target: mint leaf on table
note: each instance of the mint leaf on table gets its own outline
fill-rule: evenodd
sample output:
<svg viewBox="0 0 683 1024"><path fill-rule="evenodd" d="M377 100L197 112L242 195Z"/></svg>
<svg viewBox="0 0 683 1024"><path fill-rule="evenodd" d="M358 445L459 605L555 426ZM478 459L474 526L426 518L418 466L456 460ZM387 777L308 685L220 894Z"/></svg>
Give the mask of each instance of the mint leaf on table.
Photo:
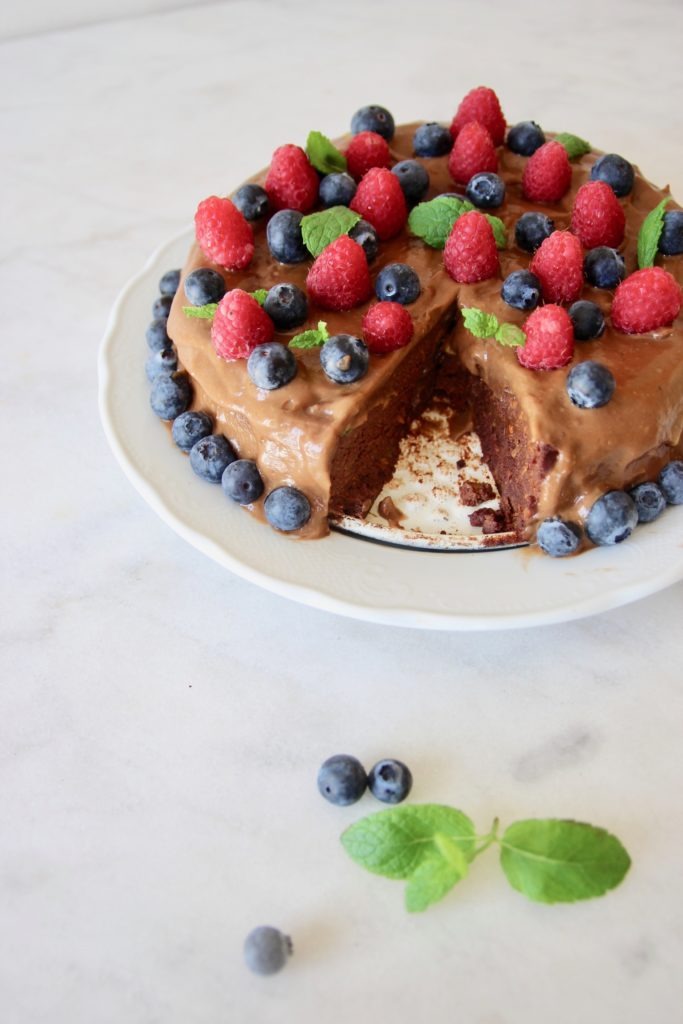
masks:
<svg viewBox="0 0 683 1024"><path fill-rule="evenodd" d="M316 329L310 329L300 333L291 338L288 344L288 348L310 349L322 346L329 337L326 322L319 321Z"/></svg>
<svg viewBox="0 0 683 1024"><path fill-rule="evenodd" d="M188 317L204 319L213 319L218 305L217 303L211 303L201 306L184 306L183 311Z"/></svg>
<svg viewBox="0 0 683 1024"><path fill-rule="evenodd" d="M317 257L327 245L343 235L347 234L361 218L360 215L343 206L335 206L326 210L304 216L301 221L301 230L303 242L313 257Z"/></svg>
<svg viewBox="0 0 683 1024"><path fill-rule="evenodd" d="M260 306L263 306L268 293L268 289L255 289L257 290L247 293L252 297L258 302Z"/></svg>
<svg viewBox="0 0 683 1024"><path fill-rule="evenodd" d="M455 222L463 213L471 211L474 207L469 201L452 196L439 196L429 201L418 204L410 213L408 220L408 227L412 234L422 239L433 248L442 249Z"/></svg>
<svg viewBox="0 0 683 1024"><path fill-rule="evenodd" d="M546 903L569 902L600 896L620 883L628 870L631 862L628 854L618 839L603 829L575 821L556 819L530 819L510 825L500 839L501 850L500 859L501 865L511 886L532 900Z"/></svg>
<svg viewBox="0 0 683 1024"><path fill-rule="evenodd" d="M461 311L464 325L469 332L478 338L495 340L505 347L520 347L525 344L526 336L523 330L516 325L507 323L501 323L496 316L475 307L463 307Z"/></svg>
<svg viewBox="0 0 683 1024"><path fill-rule="evenodd" d="M435 858L428 857L422 862L408 879L404 894L406 909L410 912L423 912L427 907L443 898L464 875L448 861L441 857Z"/></svg>
<svg viewBox="0 0 683 1024"><path fill-rule="evenodd" d="M507 243L507 235L505 226L502 220L495 215L485 214L486 218L491 226L493 231L497 249L502 249L506 247Z"/></svg>
<svg viewBox="0 0 683 1024"><path fill-rule="evenodd" d="M638 265L640 269L652 267L658 250L659 241L663 230L666 205L671 201L671 197L666 197L655 207L651 210L645 218L639 232L637 245Z"/></svg>
<svg viewBox="0 0 683 1024"><path fill-rule="evenodd" d="M555 136L555 140L563 145L567 153L570 160L576 159L590 152L591 148L590 143L583 139L570 133L561 133Z"/></svg>
<svg viewBox="0 0 683 1024"><path fill-rule="evenodd" d="M306 152L309 160L315 169L324 174L347 171L347 161L342 152L331 142L329 138L319 131L311 131L308 136L306 147Z"/></svg>

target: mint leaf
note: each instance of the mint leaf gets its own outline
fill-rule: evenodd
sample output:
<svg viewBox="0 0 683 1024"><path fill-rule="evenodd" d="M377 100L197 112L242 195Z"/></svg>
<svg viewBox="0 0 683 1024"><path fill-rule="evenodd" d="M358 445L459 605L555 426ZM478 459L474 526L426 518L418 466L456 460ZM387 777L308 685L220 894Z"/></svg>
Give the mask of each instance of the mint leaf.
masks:
<svg viewBox="0 0 683 1024"><path fill-rule="evenodd" d="M429 246L442 250L455 221L464 213L474 209L473 205L469 201L449 196L440 196L427 202L421 203L414 207L408 218L408 226L411 233L423 239Z"/></svg>
<svg viewBox="0 0 683 1024"><path fill-rule="evenodd" d="M532 819L513 823L501 837L501 865L511 886L532 900L547 903L568 902L600 896L620 883L630 867L630 858L620 841L605 830L574 821L555 819Z"/></svg>
<svg viewBox="0 0 683 1024"><path fill-rule="evenodd" d="M526 341L526 335L524 331L516 325L508 323L500 324L494 335L496 341L505 347L523 347Z"/></svg>
<svg viewBox="0 0 683 1024"><path fill-rule="evenodd" d="M307 215L301 219L301 230L303 241L310 253L316 258L327 245L343 235L347 234L361 218L360 215L343 206L335 206L323 211Z"/></svg>
<svg viewBox="0 0 683 1024"><path fill-rule="evenodd" d="M257 290L247 293L252 297L258 302L260 306L263 306L268 293L268 289L257 289Z"/></svg>
<svg viewBox="0 0 683 1024"><path fill-rule="evenodd" d="M590 143L583 139L570 133L559 133L554 139L563 145L566 150L570 160L578 158L590 152L591 148Z"/></svg>
<svg viewBox="0 0 683 1024"><path fill-rule="evenodd" d="M314 168L323 174L347 171L347 162L345 157L324 134L318 131L311 131L308 136L306 147L306 152L309 159Z"/></svg>
<svg viewBox="0 0 683 1024"><path fill-rule="evenodd" d="M495 338L497 332L501 326L496 316L475 307L463 307L461 311L463 319L464 325L468 331L476 337L484 339L491 338Z"/></svg>
<svg viewBox="0 0 683 1024"><path fill-rule="evenodd" d="M406 909L410 912L420 912L426 910L428 906L440 900L464 876L447 860L442 857L428 857L418 866L408 880L404 895Z"/></svg>
<svg viewBox="0 0 683 1024"><path fill-rule="evenodd" d="M184 306L183 311L189 318L213 319L218 305L217 303L211 303L201 306Z"/></svg>
<svg viewBox="0 0 683 1024"><path fill-rule="evenodd" d="M637 245L638 265L641 269L653 266L662 232L666 205L671 201L671 197L666 197L654 208L648 214L644 220L639 232Z"/></svg>
<svg viewBox="0 0 683 1024"><path fill-rule="evenodd" d="M440 835L459 847L466 859L474 852L475 832L472 821L460 811L443 805L425 804L398 807L375 813L355 823L342 834L341 842L351 858L371 872L395 879L409 879L424 861L444 861L435 837ZM451 861L446 861L453 873L458 870Z"/></svg>
<svg viewBox="0 0 683 1024"><path fill-rule="evenodd" d="M497 248L502 249L506 247L507 243L507 235L505 226L502 220L495 215L485 214L486 218L493 229L494 236Z"/></svg>
<svg viewBox="0 0 683 1024"><path fill-rule="evenodd" d="M322 346L329 337L326 322L319 321L316 329L310 329L294 336L288 343L288 348L310 349Z"/></svg>

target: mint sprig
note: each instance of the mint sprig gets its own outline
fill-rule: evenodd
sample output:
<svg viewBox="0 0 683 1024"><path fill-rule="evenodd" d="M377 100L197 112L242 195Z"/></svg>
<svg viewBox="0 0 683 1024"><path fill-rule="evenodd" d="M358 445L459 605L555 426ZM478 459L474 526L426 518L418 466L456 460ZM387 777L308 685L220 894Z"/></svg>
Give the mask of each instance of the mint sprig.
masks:
<svg viewBox="0 0 683 1024"><path fill-rule="evenodd" d="M449 196L439 196L429 201L418 204L411 211L408 220L408 226L411 233L422 239L432 248L443 249L454 223L463 213L474 210L474 206L467 200Z"/></svg>
<svg viewBox="0 0 683 1024"><path fill-rule="evenodd" d="M326 210L304 216L300 223L302 237L304 244L313 257L317 257L327 245L349 232L361 218L360 215L343 206L335 206Z"/></svg>
<svg viewBox="0 0 683 1024"><path fill-rule="evenodd" d="M311 131L308 136L306 147L306 152L309 160L315 169L324 174L347 171L347 162L343 153L335 147L328 137L318 131Z"/></svg>
<svg viewBox="0 0 683 1024"><path fill-rule="evenodd" d="M300 333L291 338L288 344L288 348L301 349L310 349L320 347L328 340L329 336L326 322L319 321L316 329L310 329Z"/></svg>
<svg viewBox="0 0 683 1024"><path fill-rule="evenodd" d="M191 318L196 318L212 320L214 318L218 303L210 303L200 306L183 306L183 311L185 315Z"/></svg>
<svg viewBox="0 0 683 1024"><path fill-rule="evenodd" d="M570 160L577 159L591 151L591 146L589 142L577 136L570 133L561 133L555 136L555 140L564 146Z"/></svg>
<svg viewBox="0 0 683 1024"><path fill-rule="evenodd" d="M467 330L477 338L486 339L493 339L505 347L522 347L526 341L526 336L523 330L513 323L501 323L496 316L475 307L465 307L461 309L464 325Z"/></svg>
<svg viewBox="0 0 683 1024"><path fill-rule="evenodd" d="M492 228L497 248L502 249L506 247L507 243L507 235L504 222L496 216L491 214L485 214L485 216Z"/></svg>
<svg viewBox="0 0 683 1024"><path fill-rule="evenodd" d="M268 293L268 289L257 289L248 293L258 302L260 306L263 306Z"/></svg>
<svg viewBox="0 0 683 1024"><path fill-rule="evenodd" d="M665 206L671 201L671 197L666 197L648 213L643 222L639 231L637 245L638 265L641 269L653 266L664 224Z"/></svg>
<svg viewBox="0 0 683 1024"><path fill-rule="evenodd" d="M616 887L624 878L630 866L629 855L619 840L605 830L584 823L560 819L530 819L512 824L499 836L497 818L486 836L477 836L473 822L461 811L443 805L426 804L397 807L373 814L355 823L342 834L341 842L350 857L369 871L389 878L406 880L405 901L407 910L418 913L439 900L469 873L470 864L492 844L499 844L501 866L511 886L531 900L545 903L572 902L599 896Z"/></svg>

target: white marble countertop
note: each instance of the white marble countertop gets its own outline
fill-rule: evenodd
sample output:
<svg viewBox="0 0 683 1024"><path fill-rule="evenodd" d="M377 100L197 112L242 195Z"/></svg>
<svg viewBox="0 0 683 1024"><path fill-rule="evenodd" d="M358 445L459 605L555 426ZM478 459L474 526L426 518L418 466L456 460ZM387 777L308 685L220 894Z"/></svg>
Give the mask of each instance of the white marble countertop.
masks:
<svg viewBox="0 0 683 1024"><path fill-rule="evenodd" d="M302 142L312 126L337 135L364 102L385 102L400 120L450 117L463 92L483 82L497 88L510 121L531 117L634 159L647 175L683 196L681 126L683 9L677 1L554 4L550 32L536 3L273 3L244 0L39 35L1 44L2 278L3 571L0 712L0 1001L3 1024L167 1024L459 1020L474 1024L673 1021L683 1001L681 750L683 584L609 614L562 626L489 634L436 634L372 626L303 608L240 581L186 546L141 502L112 459L97 419L95 366L98 343L115 294L157 244L186 224L200 196L233 187L284 141ZM324 804L314 788L318 764L339 750L355 753L368 765L383 755L399 756L414 769L414 800L453 802L486 828L492 817L569 816L604 825L622 837L634 861L624 885L605 899L568 907L533 906L507 887L492 855L444 902L419 917L404 913L400 885L368 875L347 860L337 840L345 825L377 807L370 798L345 811ZM248 974L241 960L242 937L255 923L277 924L293 936L297 954L282 975L263 980Z"/></svg>

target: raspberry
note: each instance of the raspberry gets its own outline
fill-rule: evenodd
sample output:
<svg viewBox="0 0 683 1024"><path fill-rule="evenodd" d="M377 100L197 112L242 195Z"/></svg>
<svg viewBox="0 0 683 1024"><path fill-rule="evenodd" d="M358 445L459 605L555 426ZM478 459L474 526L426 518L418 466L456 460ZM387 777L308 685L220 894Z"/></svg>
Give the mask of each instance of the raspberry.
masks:
<svg viewBox="0 0 683 1024"><path fill-rule="evenodd" d="M195 215L195 229L197 242L205 256L217 264L231 270L245 269L250 263L254 253L253 229L241 213L229 199L212 196L200 202Z"/></svg>
<svg viewBox="0 0 683 1024"><path fill-rule="evenodd" d="M450 126L451 135L455 139L466 124L473 122L478 122L486 128L492 139L494 145L502 145L505 136L506 124L497 95L491 88L481 86L470 91L461 102Z"/></svg>
<svg viewBox="0 0 683 1024"><path fill-rule="evenodd" d="M397 177L385 168L371 168L362 179L349 208L371 223L382 241L392 238L401 230L407 220L408 210L403 191Z"/></svg>
<svg viewBox="0 0 683 1024"><path fill-rule="evenodd" d="M325 309L342 311L350 309L368 299L372 291L372 284L364 251L361 246L344 234L327 246L315 260L308 273L306 284L310 299Z"/></svg>
<svg viewBox="0 0 683 1024"><path fill-rule="evenodd" d="M529 316L524 325L526 336L526 345L516 348L517 358L521 365L529 369L538 370L551 370L559 368L570 362L574 351L574 334L572 322L566 310L556 305L546 305L536 310Z"/></svg>
<svg viewBox="0 0 683 1024"><path fill-rule="evenodd" d="M498 167L498 157L491 137L486 128L477 122L470 122L463 127L456 139L448 161L448 169L453 179L457 183L467 184L474 175L480 172L495 172Z"/></svg>
<svg viewBox="0 0 683 1024"><path fill-rule="evenodd" d="M540 280L544 299L549 302L573 302L579 298L583 287L583 258L581 245L577 237L568 231L555 231L542 242L532 260L529 268Z"/></svg>
<svg viewBox="0 0 683 1024"><path fill-rule="evenodd" d="M211 338L214 349L221 358L230 361L247 358L258 345L271 341L274 334L274 326L272 321L253 297L241 289L233 289L224 296L217 307L211 329Z"/></svg>
<svg viewBox="0 0 683 1024"><path fill-rule="evenodd" d="M522 186L525 197L535 202L557 202L565 195L571 184L572 172L567 152L560 142L550 141L542 145L527 161L523 175Z"/></svg>
<svg viewBox="0 0 683 1024"><path fill-rule="evenodd" d="M389 352L404 346L412 339L414 329L411 316L404 306L394 302L379 302L370 308L364 316L362 324L364 340L369 350L374 353L382 353Z"/></svg>
<svg viewBox="0 0 683 1024"><path fill-rule="evenodd" d="M671 324L680 312L683 301L682 289L672 274L659 267L640 269L628 277L616 288L611 313L612 323L617 330L630 334L646 333Z"/></svg>
<svg viewBox="0 0 683 1024"><path fill-rule="evenodd" d="M362 131L353 138L346 151L346 155L348 171L353 177L360 180L371 167L390 167L391 157L389 146L386 140L376 132L370 131Z"/></svg>
<svg viewBox="0 0 683 1024"><path fill-rule="evenodd" d="M612 188L602 181L589 181L580 187L575 197L571 220L571 229L585 248L592 249L601 246L616 248L623 242L625 229L625 216L624 211Z"/></svg>
<svg viewBox="0 0 683 1024"><path fill-rule="evenodd" d="M319 182L318 175L310 163L303 149L290 143L275 149L265 182L265 188L273 210L290 209L305 213L311 210L317 201Z"/></svg>
<svg viewBox="0 0 683 1024"><path fill-rule="evenodd" d="M499 271L499 260L492 228L484 215L474 210L459 217L454 224L444 248L444 266L450 276L457 282L470 283L481 281L496 275Z"/></svg>

